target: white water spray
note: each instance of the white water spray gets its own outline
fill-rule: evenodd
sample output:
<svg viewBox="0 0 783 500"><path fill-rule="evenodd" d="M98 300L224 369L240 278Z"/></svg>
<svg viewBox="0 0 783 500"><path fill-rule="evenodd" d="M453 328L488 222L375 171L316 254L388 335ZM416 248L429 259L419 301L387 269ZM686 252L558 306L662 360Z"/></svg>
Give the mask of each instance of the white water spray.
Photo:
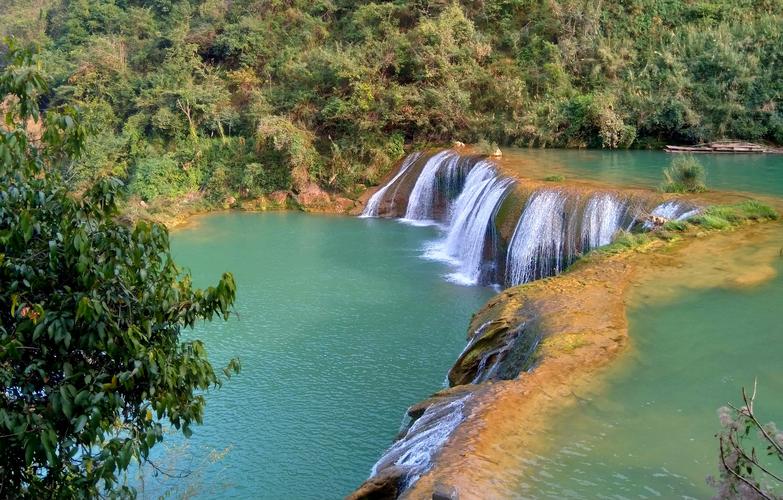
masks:
<svg viewBox="0 0 783 500"><path fill-rule="evenodd" d="M421 154L420 152L414 152L407 156L403 162L397 174L385 185L373 194L371 198L368 201L360 217L364 218L373 217L378 217L380 205L383 200L386 193L391 186L407 173L411 166L420 158Z"/></svg>
<svg viewBox="0 0 783 500"><path fill-rule="evenodd" d="M566 197L563 192L547 190L534 193L529 200L517 224L509 245L506 267L506 281L509 286L513 286L528 282L541 277L551 276L560 272L564 264L563 252L565 207Z"/></svg>
<svg viewBox="0 0 783 500"><path fill-rule="evenodd" d="M622 219L626 210L625 204L612 195L604 193L595 195L590 198L585 208L582 223L582 232L583 252L602 246L610 244L613 236L621 227Z"/></svg>
<svg viewBox="0 0 783 500"><path fill-rule="evenodd" d="M394 465L405 471L404 482L404 487L409 488L425 473L431 468L434 455L441 449L450 435L464 419L464 405L471 395L467 395L458 399L442 403L433 404L412 425L404 437L393 444L372 468L371 477L376 475L383 468Z"/></svg>
<svg viewBox="0 0 783 500"><path fill-rule="evenodd" d="M409 197L408 203L405 215L403 220L410 222L420 222L431 221L433 217L433 206L437 190L437 176L438 172L444 165L448 169L457 168L459 155L453 151L449 150L445 150L434 155L427 161L423 168Z"/></svg>
<svg viewBox="0 0 783 500"><path fill-rule="evenodd" d="M477 284L481 276L487 237L491 230L491 225L498 208L509 188L514 183L512 179L499 176L493 164L487 161L482 161L474 166L468 175L462 192L455 202L451 214L450 224L446 238L437 245L440 251L457 265L457 272L450 274L449 278L458 283L469 285Z"/></svg>

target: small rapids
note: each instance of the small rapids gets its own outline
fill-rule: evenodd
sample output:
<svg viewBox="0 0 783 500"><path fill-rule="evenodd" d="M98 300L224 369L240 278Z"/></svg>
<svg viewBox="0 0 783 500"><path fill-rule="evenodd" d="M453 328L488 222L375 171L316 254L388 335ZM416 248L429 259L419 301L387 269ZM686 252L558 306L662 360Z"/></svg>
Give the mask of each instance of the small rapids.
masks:
<svg viewBox="0 0 783 500"><path fill-rule="evenodd" d="M441 449L446 441L459 424L464 420L464 407L471 395L467 395L457 399L433 404L417 419L413 423L404 436L389 448L373 467L371 477L377 475L379 471L390 466L395 466L403 471L403 489L408 488L412 485L425 473L431 468L433 458Z"/></svg>

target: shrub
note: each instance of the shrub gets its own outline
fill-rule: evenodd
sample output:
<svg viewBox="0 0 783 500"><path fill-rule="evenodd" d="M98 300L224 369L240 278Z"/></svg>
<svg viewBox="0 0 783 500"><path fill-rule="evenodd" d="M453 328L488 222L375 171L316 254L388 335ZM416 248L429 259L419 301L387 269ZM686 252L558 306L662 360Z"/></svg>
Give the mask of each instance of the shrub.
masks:
<svg viewBox="0 0 783 500"><path fill-rule="evenodd" d="M716 229L719 230L742 224L747 221L774 220L778 218L777 212L771 207L756 200L749 200L744 202L732 205L722 205L709 207L703 214L690 218L688 221L708 230Z"/></svg>
<svg viewBox="0 0 783 500"><path fill-rule="evenodd" d="M686 230L688 226L688 223L684 221L674 220L670 220L663 225L663 229L667 231L674 231L681 232Z"/></svg>
<svg viewBox="0 0 783 500"><path fill-rule="evenodd" d="M664 169L665 182L661 189L666 192L687 193L698 193L706 190L706 172L704 168L698 160L691 156L678 156L672 162L670 166Z"/></svg>
<svg viewBox="0 0 783 500"><path fill-rule="evenodd" d="M147 201L160 197L170 198L178 196L198 188L198 172L183 165L181 167L171 155L141 159L137 164L130 185L130 191Z"/></svg>
<svg viewBox="0 0 783 500"><path fill-rule="evenodd" d="M731 227L732 223L725 218L718 215L705 213L703 215L695 217L691 219L693 223L707 230L722 230Z"/></svg>

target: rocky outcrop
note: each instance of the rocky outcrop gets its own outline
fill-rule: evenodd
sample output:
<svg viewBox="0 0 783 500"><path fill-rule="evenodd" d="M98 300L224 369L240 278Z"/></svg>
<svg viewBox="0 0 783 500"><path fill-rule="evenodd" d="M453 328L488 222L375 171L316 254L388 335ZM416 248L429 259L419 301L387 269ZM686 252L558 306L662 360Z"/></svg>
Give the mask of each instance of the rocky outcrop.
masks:
<svg viewBox="0 0 783 500"><path fill-rule="evenodd" d="M347 500L389 500L396 499L402 490L401 485L404 471L394 466L391 466L384 469L379 473L371 477L366 481L356 490L351 494L347 496Z"/></svg>
<svg viewBox="0 0 783 500"><path fill-rule="evenodd" d="M329 207L331 204L331 199L329 195L316 184L312 182L309 182L302 187L295 197L298 204L304 208L309 209L321 209Z"/></svg>

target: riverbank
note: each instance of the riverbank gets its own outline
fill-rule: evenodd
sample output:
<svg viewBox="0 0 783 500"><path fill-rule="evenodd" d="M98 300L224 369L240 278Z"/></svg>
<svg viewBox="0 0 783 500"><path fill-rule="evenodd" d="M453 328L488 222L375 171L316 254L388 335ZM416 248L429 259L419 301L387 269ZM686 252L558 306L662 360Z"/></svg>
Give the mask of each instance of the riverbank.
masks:
<svg viewBox="0 0 783 500"><path fill-rule="evenodd" d="M522 374L515 380L495 382L474 393L474 401L469 413L439 454L432 469L404 494L404 498L431 498L433 491L457 491L460 498L501 498L513 491L520 472L520 456L544 453L548 443L542 436L551 431L555 416L580 403L580 392L600 392L601 372L628 348L627 307L636 299L633 290L651 280L672 284L670 288L657 287L662 295L681 285L695 288L756 286L774 277L773 259L778 258L779 249L768 246L750 254L742 252L752 243L768 239L782 230L781 223L769 223L706 236L695 236L673 243L658 242L646 247L589 261L566 274L502 292L474 317L470 331L474 331L487 320L509 319L513 322L530 318L518 311L535 311L539 331L543 337L533 370Z"/></svg>
<svg viewBox="0 0 783 500"><path fill-rule="evenodd" d="M621 216L624 207L634 207L631 225L611 229L617 241L587 254L559 276L541 279L501 292L474 316L469 329L468 344L448 374L451 387L408 409L409 421L396 444L376 463L372 477L355 492L353 498L393 497L430 498L434 492L470 498L483 498L490 490L501 498L503 471L512 469L521 449L528 449L532 441L546 434L549 418L578 401L577 392L596 388L596 375L626 348L628 336L625 308L629 289L639 273L664 264L681 248L698 248L695 242L709 241L720 231L742 233L757 222L776 218L775 209L750 199L749 194L715 191L693 195L671 195L648 189L614 187L592 180L526 178L506 162L493 159L501 174L516 180L503 201L496 205L491 232L501 257L493 259L496 266L503 266L519 221L539 232L565 232L551 241L531 239L535 244L567 249L584 244L592 227L582 221ZM461 159L430 153L429 157L415 158L402 167L406 174L391 181L373 215L409 218L411 202L404 204L406 191L420 196L419 178L429 179L437 167L432 161L449 161L444 179L454 179ZM539 193L547 193L568 207L546 209L525 219ZM430 217L444 217L443 201L433 198ZM607 203L602 214L595 216L587 199ZM745 276L747 284L769 273L762 270L756 278ZM678 212L667 215L668 207L678 207ZM769 198L780 209L781 199ZM550 260L564 257L547 254Z"/></svg>
<svg viewBox="0 0 783 500"><path fill-rule="evenodd" d="M144 219L163 224L169 229L179 229L192 223L192 219L198 216L232 210L247 212L294 211L328 214L349 215L361 210L363 202L368 195L363 193L357 200L333 194L314 188L307 194L296 195L291 192L280 191L264 196L238 200L232 197L216 203L205 199L202 193L193 192L176 199L158 200L149 203L137 198L128 199L123 208L123 217L130 221Z"/></svg>

